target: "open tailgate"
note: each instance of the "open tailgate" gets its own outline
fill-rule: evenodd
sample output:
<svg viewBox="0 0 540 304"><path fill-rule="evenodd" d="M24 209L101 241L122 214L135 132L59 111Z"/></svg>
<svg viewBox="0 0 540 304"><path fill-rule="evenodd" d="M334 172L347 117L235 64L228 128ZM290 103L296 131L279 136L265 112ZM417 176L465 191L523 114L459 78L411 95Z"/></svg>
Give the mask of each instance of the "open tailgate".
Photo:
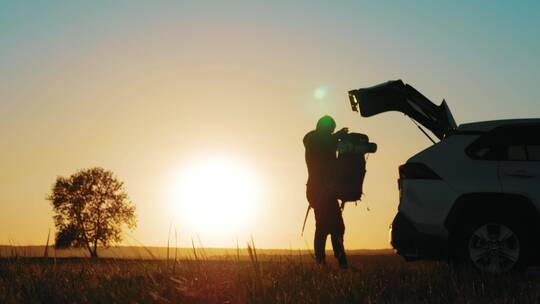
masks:
<svg viewBox="0 0 540 304"><path fill-rule="evenodd" d="M452 133L457 127L454 119L445 101L438 105L435 104L411 86L402 82L401 80L394 80L371 87L354 90L349 91L349 98L353 110L359 112L364 117L369 117L383 112L392 111L396 111L401 112L413 119L429 130L441 140Z"/></svg>

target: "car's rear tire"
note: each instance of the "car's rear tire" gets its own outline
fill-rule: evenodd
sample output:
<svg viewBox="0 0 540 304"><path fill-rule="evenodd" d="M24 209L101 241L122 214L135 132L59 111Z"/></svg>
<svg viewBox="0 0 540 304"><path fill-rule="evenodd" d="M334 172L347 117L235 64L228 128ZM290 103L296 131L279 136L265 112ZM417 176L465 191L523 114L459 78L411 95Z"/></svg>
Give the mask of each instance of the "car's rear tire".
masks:
<svg viewBox="0 0 540 304"><path fill-rule="evenodd" d="M471 221L462 227L454 239L453 245L452 264L459 267L473 268L481 272L491 274L498 274L521 270L525 269L529 264L531 253L530 230L527 234L527 226L523 223L506 219L491 216L482 219L475 222Z"/></svg>

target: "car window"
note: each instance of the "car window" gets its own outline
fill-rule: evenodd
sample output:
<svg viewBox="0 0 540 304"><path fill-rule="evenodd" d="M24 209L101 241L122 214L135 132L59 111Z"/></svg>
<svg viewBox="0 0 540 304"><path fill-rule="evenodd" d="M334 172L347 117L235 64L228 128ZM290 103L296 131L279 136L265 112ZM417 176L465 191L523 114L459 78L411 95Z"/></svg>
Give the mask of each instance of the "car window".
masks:
<svg viewBox="0 0 540 304"><path fill-rule="evenodd" d="M540 125L522 124L524 125L512 125L499 127L481 136L466 148L466 152L471 158L480 160L519 161L540 161Z"/></svg>
<svg viewBox="0 0 540 304"><path fill-rule="evenodd" d="M477 149L472 151L472 153L475 157L479 158L483 158L487 156L490 152L493 149L490 147L481 147Z"/></svg>
<svg viewBox="0 0 540 304"><path fill-rule="evenodd" d="M507 149L507 160L516 161L526 161L527 159L527 152L525 146L526 145L512 145L514 146L509 146Z"/></svg>
<svg viewBox="0 0 540 304"><path fill-rule="evenodd" d="M536 145L528 145L527 148L528 160L535 161L540 161L540 144Z"/></svg>

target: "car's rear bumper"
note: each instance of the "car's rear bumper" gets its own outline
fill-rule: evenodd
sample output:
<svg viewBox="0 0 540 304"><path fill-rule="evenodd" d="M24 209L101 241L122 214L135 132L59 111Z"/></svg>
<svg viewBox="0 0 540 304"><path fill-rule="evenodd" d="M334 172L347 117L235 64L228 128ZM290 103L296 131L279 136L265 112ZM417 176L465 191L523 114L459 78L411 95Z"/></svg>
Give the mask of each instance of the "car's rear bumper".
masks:
<svg viewBox="0 0 540 304"><path fill-rule="evenodd" d="M398 212L390 228L391 244L398 254L402 256L407 260L419 260L423 259L434 260L448 259L448 242L446 238L431 235L419 232L411 221L402 213Z"/></svg>

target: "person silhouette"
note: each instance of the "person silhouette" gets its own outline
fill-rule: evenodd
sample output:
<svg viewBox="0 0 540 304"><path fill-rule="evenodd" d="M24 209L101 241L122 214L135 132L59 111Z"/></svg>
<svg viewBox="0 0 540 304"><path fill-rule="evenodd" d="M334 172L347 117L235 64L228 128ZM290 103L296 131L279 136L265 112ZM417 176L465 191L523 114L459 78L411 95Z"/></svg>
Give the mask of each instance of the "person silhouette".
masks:
<svg viewBox="0 0 540 304"><path fill-rule="evenodd" d="M334 134L336 124L333 118L327 115L320 118L317 123L316 129L309 132L304 136L303 141L305 149L305 159L308 171L308 177L306 193L307 198L310 207L314 209L316 223L316 227L314 239L314 250L317 264L325 264L325 250L327 237L330 233L334 255L338 262L341 268L347 268L348 264L343 242L345 227L335 185L336 164L337 160L336 154L339 140L348 133L348 129L344 128Z"/></svg>

